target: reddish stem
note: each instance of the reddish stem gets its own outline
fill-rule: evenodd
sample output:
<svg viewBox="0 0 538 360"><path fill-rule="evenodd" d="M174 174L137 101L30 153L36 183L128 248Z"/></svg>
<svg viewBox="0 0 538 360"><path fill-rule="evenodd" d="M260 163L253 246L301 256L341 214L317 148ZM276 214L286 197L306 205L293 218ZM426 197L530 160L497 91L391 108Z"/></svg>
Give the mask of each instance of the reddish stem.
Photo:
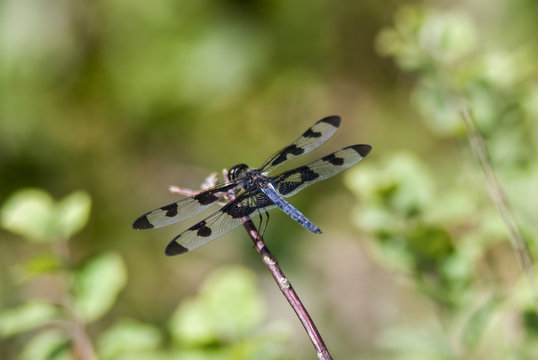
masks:
<svg viewBox="0 0 538 360"><path fill-rule="evenodd" d="M333 360L322 338L309 314L303 305L293 287L280 268L277 261L267 247L262 237L257 230L251 219L247 217L243 219L243 224L249 235L254 243L256 249L262 257L263 261L271 273L277 284L297 315L308 334L317 352L318 359L323 360Z"/></svg>
<svg viewBox="0 0 538 360"><path fill-rule="evenodd" d="M279 266L277 261L266 246L262 237L249 217L243 217L242 220L244 226L252 240L258 253L262 256L263 261L269 270L284 295L297 315L310 338L315 348L319 360L333 360L322 338L313 321L289 281L283 273ZM176 187L170 187L172 192L189 195L193 191ZM216 185L216 176L213 174L206 179L207 187ZM232 189L223 197L232 202L235 198L235 193ZM223 170L223 177L225 181L229 181L227 170Z"/></svg>

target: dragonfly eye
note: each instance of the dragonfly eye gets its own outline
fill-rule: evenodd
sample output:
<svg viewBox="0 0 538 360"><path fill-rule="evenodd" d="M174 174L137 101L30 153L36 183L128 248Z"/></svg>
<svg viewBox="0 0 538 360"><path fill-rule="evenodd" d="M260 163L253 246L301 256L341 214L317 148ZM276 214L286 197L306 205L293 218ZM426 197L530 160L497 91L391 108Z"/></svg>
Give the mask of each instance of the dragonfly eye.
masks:
<svg viewBox="0 0 538 360"><path fill-rule="evenodd" d="M242 178L244 175L249 169L249 167L245 164L239 164L230 168L229 172L229 176L231 180L236 180Z"/></svg>

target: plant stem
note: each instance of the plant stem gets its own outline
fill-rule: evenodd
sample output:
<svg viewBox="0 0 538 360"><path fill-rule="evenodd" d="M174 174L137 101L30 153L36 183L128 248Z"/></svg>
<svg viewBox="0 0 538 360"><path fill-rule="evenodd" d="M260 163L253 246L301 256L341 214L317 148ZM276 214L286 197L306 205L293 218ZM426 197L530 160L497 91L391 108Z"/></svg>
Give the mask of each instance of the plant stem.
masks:
<svg viewBox="0 0 538 360"><path fill-rule="evenodd" d="M247 217L243 219L243 224L254 244L257 251L262 257L263 261L269 270L284 295L297 315L308 334L314 346L319 360L333 360L322 338L309 314L305 308L291 284L280 268L277 261L267 247L262 237L257 230L251 219Z"/></svg>
<svg viewBox="0 0 538 360"><path fill-rule="evenodd" d="M538 310L538 292L536 286L536 280L533 270L533 260L529 251L528 247L518 226L503 189L493 169L490 158L482 137L475 123L471 110L465 107L461 112L461 116L465 124L471 149L478 161L484 174L491 199L497 208L508 230L509 239L518 263L529 283L534 298L535 306Z"/></svg>
<svg viewBox="0 0 538 360"><path fill-rule="evenodd" d="M313 321L289 281L280 268L276 259L268 249L262 237L249 217L243 217L242 220L244 226L252 240L258 253L262 256L263 261L271 273L281 291L284 295L297 315L310 338L315 348L319 360L333 360L322 338ZM191 196L197 193L191 190L175 187L170 187L170 192ZM217 180L216 174L212 174L206 179L207 187L214 186ZM233 189L223 195L229 201L233 201L236 195ZM225 181L229 181L227 170L223 170L223 177Z"/></svg>
<svg viewBox="0 0 538 360"><path fill-rule="evenodd" d="M73 357L77 360L96 360L97 358L92 342L86 330L86 324L82 317L75 308L73 295L68 291L63 294L63 298L61 304L63 306L68 310L70 318L66 323L70 325L63 328L71 338L73 347L72 352ZM62 262L66 268L72 267L72 258L68 244L67 239L63 239L53 242L53 250L56 255ZM71 274L65 274L66 278Z"/></svg>

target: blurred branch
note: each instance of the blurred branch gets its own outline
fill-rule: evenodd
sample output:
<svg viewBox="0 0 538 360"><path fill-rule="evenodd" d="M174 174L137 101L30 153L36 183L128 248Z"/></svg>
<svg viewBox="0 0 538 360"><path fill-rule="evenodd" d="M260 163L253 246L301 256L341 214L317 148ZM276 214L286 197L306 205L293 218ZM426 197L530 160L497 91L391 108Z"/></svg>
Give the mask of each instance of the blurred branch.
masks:
<svg viewBox="0 0 538 360"><path fill-rule="evenodd" d="M484 173L490 197L497 208L508 230L510 242L519 265L528 281L532 291L536 308L538 309L538 292L536 286L536 278L533 271L533 260L525 241L518 226L503 189L493 169L490 158L482 137L475 123L474 118L470 109L466 107L461 112L461 116L465 124L471 149L478 161Z"/></svg>
<svg viewBox="0 0 538 360"><path fill-rule="evenodd" d="M64 293L61 305L68 310L69 318L67 332L72 340L74 358L78 360L96 360L97 358L92 342L86 330L86 324L84 320L77 310L72 295L68 292ZM63 239L54 243L53 250L57 257L68 267L72 267L72 257L67 243L67 239Z"/></svg>

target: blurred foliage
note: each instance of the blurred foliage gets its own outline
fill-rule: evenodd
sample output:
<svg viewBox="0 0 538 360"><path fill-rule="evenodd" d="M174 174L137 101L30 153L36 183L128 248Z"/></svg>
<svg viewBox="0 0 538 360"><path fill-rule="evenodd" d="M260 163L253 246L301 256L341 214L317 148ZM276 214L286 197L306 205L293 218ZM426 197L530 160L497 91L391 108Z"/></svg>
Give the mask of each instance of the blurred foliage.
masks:
<svg viewBox="0 0 538 360"><path fill-rule="evenodd" d="M209 173L242 161L256 166L323 115L342 114L342 129L321 154L353 143L370 143L374 148L366 160L340 178L326 181L295 196L291 201L325 231L321 237L312 236L281 214L273 211L265 238L311 312L335 359L534 359L537 350L538 322L531 287L524 279L509 244L507 230L488 196L484 177L469 148L460 110L471 109L532 255L536 257L538 163L536 159L538 131L538 4L533 1L382 1L188 1L166 0L151 4L141 1L0 0L0 237L0 323L2 359L67 359L83 354L104 359L304 359L313 357L311 345L286 304L272 299L279 295L274 284L253 279L269 279L249 241L239 231L181 258L164 258L162 248L180 229L134 233L129 224L144 211L177 200L165 191L169 185L196 188ZM239 267L229 268L228 264L247 264L257 275ZM298 326L291 333L281 320Z"/></svg>
<svg viewBox="0 0 538 360"><path fill-rule="evenodd" d="M348 186L361 202L354 215L357 226L371 234L375 240L369 243L373 255L387 267L408 274L416 288L438 305L444 330L425 331L416 329L389 330L383 343L398 359L415 358L441 359L462 358L506 359L531 359L538 343L532 322L523 322L528 313L537 314L528 282L507 292L498 286L502 270L490 257L509 243L507 231L500 217L486 197L485 181L469 150L459 154L461 165L454 165L451 173L432 172L426 163L411 153L401 151L386 156L384 163L369 163L348 173L346 179ZM538 43L526 44L510 49L501 43L483 43L478 27L471 15L458 9L438 9L409 4L401 7L394 16L394 25L380 31L376 44L380 53L394 58L399 68L413 78L412 104L422 115L425 125L439 135L459 142L465 131L462 115L464 109L471 108L490 152L492 163L515 201L515 209L526 234L535 233L535 211L531 215L519 204L537 201L536 193L523 185L536 175L536 109L528 105L533 102L538 82ZM517 315L522 323L519 334L508 341L497 341L507 322L493 319ZM484 283L483 266L496 280ZM528 236L530 250L536 249L535 237ZM520 299L515 309L513 302L516 297ZM521 301L522 290L526 299Z"/></svg>
<svg viewBox="0 0 538 360"><path fill-rule="evenodd" d="M110 252L90 258L81 266L73 266L67 250L69 238L56 236L57 232L61 234L69 233L74 222L79 230L87 222L89 210L89 197L82 192L74 193L56 204L45 191L24 189L10 196L2 210L2 225L7 229L20 234L30 241L34 241L35 234L44 228L37 238L43 241L54 242L63 247L63 251L53 251L49 255L55 257L58 265L52 269L48 267L34 268L33 279L47 285L47 277L53 275L60 277L66 290L64 294L54 294L61 298L41 299L30 299L21 305L7 309L0 314L0 333L4 338L31 333L31 339L20 345L23 359L98 359L161 359L173 357L179 359L272 359L281 358L274 345L285 341L285 334L277 328L264 330L262 322L265 309L257 288L254 274L241 267L220 269L207 279L203 285L199 296L179 304L170 322L170 330L174 345L165 347L164 334L155 326L130 319L119 319L92 339L86 328L109 312L117 301L118 294L126 286L127 276L124 262L119 254ZM26 215L37 214L46 220L25 224L12 214ZM65 204L70 204L69 217L71 221L62 221L65 217ZM53 224L56 232L51 232L42 223ZM22 258L19 266L26 267ZM86 211L80 211L83 206Z"/></svg>
<svg viewBox="0 0 538 360"><path fill-rule="evenodd" d="M79 231L87 222L89 217L90 203L90 198L86 193L82 192L73 193L55 205L50 195L43 191L38 189L28 189L19 191L11 197L9 199L2 208L1 218L3 227L12 232L28 238L33 241L53 241L59 238L71 237L75 233Z"/></svg>

